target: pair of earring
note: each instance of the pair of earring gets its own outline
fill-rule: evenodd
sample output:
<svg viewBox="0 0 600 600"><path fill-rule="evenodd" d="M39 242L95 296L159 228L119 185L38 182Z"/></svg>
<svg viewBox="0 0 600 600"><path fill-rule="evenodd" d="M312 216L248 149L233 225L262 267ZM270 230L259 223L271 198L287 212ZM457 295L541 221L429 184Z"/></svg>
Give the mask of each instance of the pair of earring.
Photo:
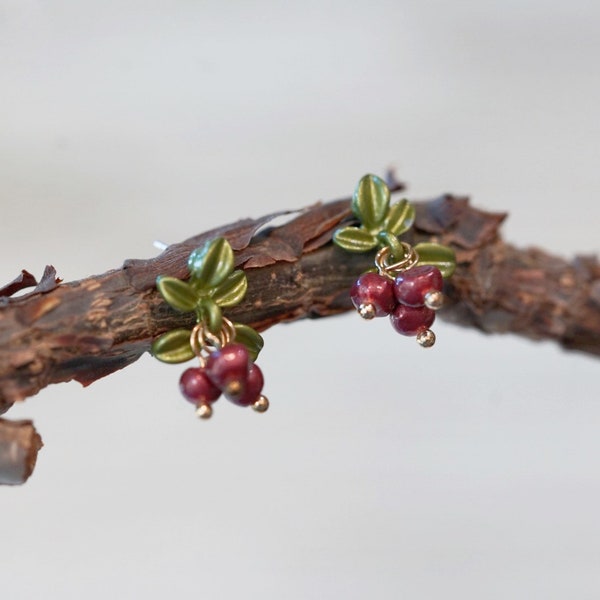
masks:
<svg viewBox="0 0 600 600"><path fill-rule="evenodd" d="M229 242L223 238L215 238L191 253L188 260L189 278L185 281L165 276L157 277L157 289L168 304L177 311L195 313L196 325L191 329L176 329L163 334L153 342L151 353L159 360L169 363L181 363L196 358L200 365L184 370L179 382L182 396L196 406L196 414L205 420L212 415L212 404L222 396L240 406L250 406L258 412L266 412L270 402L262 393L264 381L262 373L255 361L264 343L259 333L247 325L233 322L223 315L223 309L237 305L243 300L247 290L247 279L244 271L234 269L234 254ZM350 291L351 301L365 320L389 315L393 328L403 335L414 336L422 347L431 347L435 342L435 335L430 328L435 318L435 313L443 304L443 280L451 276L457 263L451 248L433 243L421 243L414 246L399 238L413 227L416 209L405 199L391 205L389 187L376 175L366 175L359 182L352 198L352 212L358 223L339 228L333 235L333 243L350 253L376 251L373 269L359 276Z"/></svg>

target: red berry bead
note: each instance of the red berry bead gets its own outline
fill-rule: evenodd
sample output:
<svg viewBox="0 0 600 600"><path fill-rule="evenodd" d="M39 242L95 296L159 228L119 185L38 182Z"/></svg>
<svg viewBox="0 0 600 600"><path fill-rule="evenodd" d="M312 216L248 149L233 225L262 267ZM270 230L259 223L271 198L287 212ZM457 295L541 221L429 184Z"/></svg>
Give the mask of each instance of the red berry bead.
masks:
<svg viewBox="0 0 600 600"><path fill-rule="evenodd" d="M251 363L249 353L245 345L238 343L232 343L226 345L222 348L211 353L206 362L206 372L208 376L215 385L231 399L235 397L243 394Z"/></svg>
<svg viewBox="0 0 600 600"><path fill-rule="evenodd" d="M365 273L359 277L352 287L350 293L352 302L355 307L363 318L372 319L370 318L384 316L390 314L393 310L396 304L393 287L393 282L385 276L375 273Z"/></svg>
<svg viewBox="0 0 600 600"><path fill-rule="evenodd" d="M427 330L433 324L435 317L435 312L425 306L419 307L412 307L402 304L398 304L390 317L391 322L396 331L403 335L410 336L415 336L422 331Z"/></svg>
<svg viewBox="0 0 600 600"><path fill-rule="evenodd" d="M196 405L203 404L209 404L217 400L221 394L221 390L215 386L213 382L208 377L203 369L199 368L188 368L181 376L179 384L181 392L186 399Z"/></svg>
<svg viewBox="0 0 600 600"><path fill-rule="evenodd" d="M426 305L430 308L435 309L440 308L442 300L441 291L443 287L443 280L441 272L437 267L429 265L424 265L411 268L398 274L394 283L394 290L396 298L400 303L412 307L421 307Z"/></svg>
<svg viewBox="0 0 600 600"><path fill-rule="evenodd" d="M254 404L259 399L264 383L263 375L261 370L256 364L252 364L249 370L243 393L237 396L231 397L226 393L226 397L234 403L240 406L249 406Z"/></svg>

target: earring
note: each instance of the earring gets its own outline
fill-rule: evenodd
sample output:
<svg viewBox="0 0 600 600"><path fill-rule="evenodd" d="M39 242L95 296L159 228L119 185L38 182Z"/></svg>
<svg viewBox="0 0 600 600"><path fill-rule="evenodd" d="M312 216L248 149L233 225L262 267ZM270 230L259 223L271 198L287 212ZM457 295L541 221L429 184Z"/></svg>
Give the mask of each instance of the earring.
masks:
<svg viewBox="0 0 600 600"><path fill-rule="evenodd" d="M389 315L393 328L402 335L414 336L422 347L432 347L437 337L430 328L435 319L435 313L443 304L443 279L450 277L454 271L456 264L455 252L449 247L433 243L418 243L414 247L398 238L412 228L415 218L415 208L405 199L390 206L390 191L384 181L377 176L368 174L364 176L358 183L352 199L352 213L360 222L360 226L347 226L334 231L333 242L346 251L357 253L368 252L378 248L375 258L375 268L361 275L350 289L351 300L361 317L368 319Z"/></svg>
<svg viewBox="0 0 600 600"><path fill-rule="evenodd" d="M258 412L265 412L269 406L268 398L261 394L264 382L262 373L255 361L263 345L263 339L255 330L246 325L232 322L222 314L222 309L239 304L247 292L247 278L242 270L234 270L234 253L228 241L223 238L215 238L191 253L188 260L189 280L184 281L173 277L159 276L156 283L157 289L167 303L178 312L195 312L196 324L191 330L182 328L170 331L157 338L152 345L151 352L154 357L166 363L182 363L194 358L198 358L199 366L189 368L182 373L179 384L182 396L196 406L196 415L206 420L212 416L212 405L222 394L233 403L242 406L251 406Z"/></svg>

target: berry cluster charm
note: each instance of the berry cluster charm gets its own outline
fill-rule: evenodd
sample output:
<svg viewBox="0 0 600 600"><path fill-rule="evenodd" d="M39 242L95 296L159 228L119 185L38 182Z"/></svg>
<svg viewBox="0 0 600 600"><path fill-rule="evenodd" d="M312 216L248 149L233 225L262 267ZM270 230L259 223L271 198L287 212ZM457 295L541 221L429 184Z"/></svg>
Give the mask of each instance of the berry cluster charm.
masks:
<svg viewBox="0 0 600 600"><path fill-rule="evenodd" d="M199 361L199 366L189 368L182 373L179 383L180 390L184 398L196 406L196 413L201 418L206 419L212 417L212 406L222 395L235 405L250 406L258 412L265 412L269 406L269 401L262 393L264 381L262 372L255 361L264 344L262 338L254 329L239 323L233 323L222 314L222 308L237 305L245 295L247 288L246 274L241 270L234 270L234 255L230 244L223 238L216 238L193 252L187 260L191 278L187 281L165 276L157 277L157 288L167 303L173 308L181 312L195 312L197 324L192 330L178 329L163 334L152 344L152 354L159 360L169 363L181 363L196 357Z"/></svg>
<svg viewBox="0 0 600 600"><path fill-rule="evenodd" d="M376 271L366 272L357 279L350 291L351 300L361 317L368 319L389 315L393 328L402 335L415 337L422 347L433 347L436 337L430 328L435 319L435 312L443 306L443 279L452 275L456 264L455 255L451 248L433 243L420 243L413 247L398 238L412 227L415 217L415 210L406 199L390 206L390 190L382 179L374 175L366 175L360 181L353 196L352 205L353 214L361 222L360 226L349 226L336 230L333 241L340 247L351 252L366 252L379 248L375 258Z"/></svg>

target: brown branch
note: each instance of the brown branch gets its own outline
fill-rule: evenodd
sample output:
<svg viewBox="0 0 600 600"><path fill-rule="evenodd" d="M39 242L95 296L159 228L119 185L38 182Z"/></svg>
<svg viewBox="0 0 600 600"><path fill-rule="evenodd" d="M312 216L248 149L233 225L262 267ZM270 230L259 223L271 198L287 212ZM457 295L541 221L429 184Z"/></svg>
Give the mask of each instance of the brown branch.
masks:
<svg viewBox="0 0 600 600"><path fill-rule="evenodd" d="M162 301L155 288L155 279L160 273L182 278L187 275L186 260L190 252L209 238L225 236L236 252L236 264L246 270L250 287L244 303L228 313L231 318L263 330L276 323L305 318L324 317L351 309L347 291L358 274L371 266L373 257L346 253L330 244L333 231L343 222L351 220L348 199L308 207L283 226L268 228L273 215L255 220L245 219L168 247L160 256L149 260L129 260L118 270L58 286L52 270L31 294L14 298L1 297L0 311L0 413L49 384L75 379L85 385L132 363L148 350L153 339L164 331L193 324L189 315L177 314ZM459 265L447 288L448 303L439 317L489 332L511 332L536 339L553 339L564 347L600 355L600 266L596 258L577 258L571 262L535 249L519 250L503 242L497 231L505 216L473 209L466 198L444 196L433 201L417 203L417 221L408 242L433 240L455 247ZM12 286L23 287L22 280Z"/></svg>

